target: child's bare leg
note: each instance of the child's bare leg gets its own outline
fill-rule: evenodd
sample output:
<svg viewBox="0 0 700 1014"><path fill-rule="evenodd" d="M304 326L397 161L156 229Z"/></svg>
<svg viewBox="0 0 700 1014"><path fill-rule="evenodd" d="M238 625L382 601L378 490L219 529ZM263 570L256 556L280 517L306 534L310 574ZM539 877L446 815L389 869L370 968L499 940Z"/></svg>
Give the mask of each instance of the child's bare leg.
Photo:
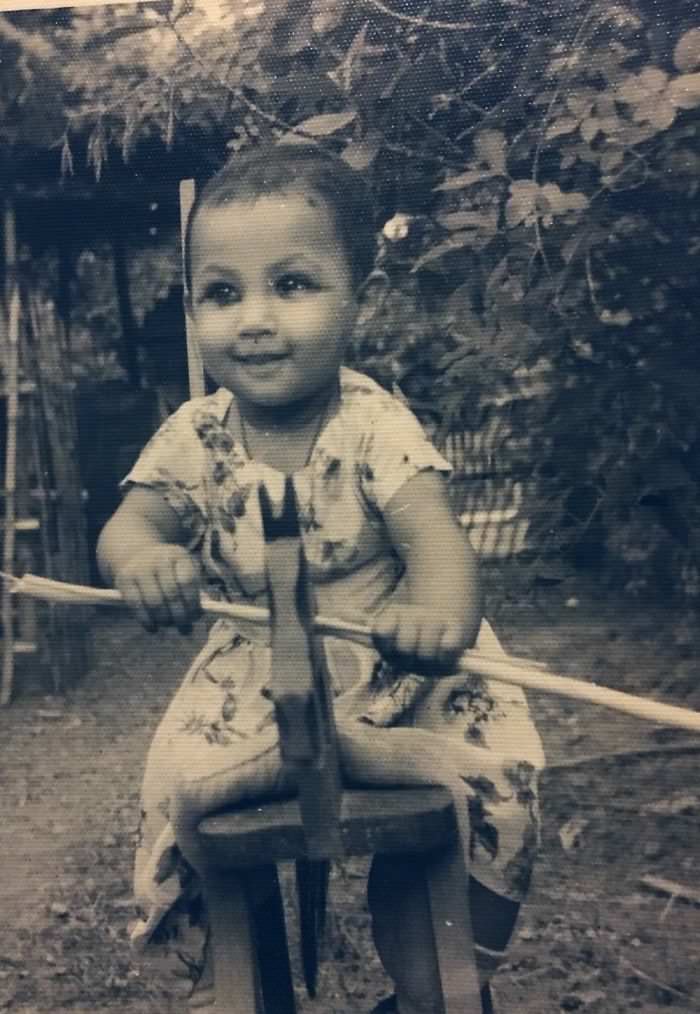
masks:
<svg viewBox="0 0 700 1014"><path fill-rule="evenodd" d="M178 847L191 866L206 880L206 857L199 840L198 827L201 820L208 814L236 804L244 799L283 793L289 789L281 773L276 736L259 736L246 756L233 763L223 764L213 770L209 756L207 768L197 767L195 762L174 781L169 815ZM206 949L204 970L190 1001L190 1008L197 1014L208 1014L214 1002L214 978L213 945L210 938ZM243 893L231 908L238 912L237 918L245 919L247 904L257 905L264 899L257 889L252 897L250 884L243 898ZM235 970L231 965L224 967L222 980L234 978ZM226 936L231 936L232 928L228 925ZM209 911L213 926L215 913ZM222 972L219 955L217 970ZM234 890L232 882L228 889Z"/></svg>
<svg viewBox="0 0 700 1014"><path fill-rule="evenodd" d="M370 876L368 894L372 920L373 934L378 953L386 971L394 982L400 1014L442 1014L440 999L440 983L437 960L434 948L427 890L424 879L414 865L404 857L375 857ZM413 867L413 877L406 876L409 865Z"/></svg>
<svg viewBox="0 0 700 1014"><path fill-rule="evenodd" d="M193 868L199 872L206 866L206 860L199 841L198 824L207 815L245 800L283 794L287 785L281 767L277 732L275 727L247 741L245 754L241 748L232 757L230 751L222 750L217 763L211 754L183 759L182 769L173 784L169 815L179 849Z"/></svg>
<svg viewBox="0 0 700 1014"><path fill-rule="evenodd" d="M394 982L398 1001L399 1014L442 1014L438 966L433 941L428 894L419 856L377 856L373 863L368 888L375 943L385 969ZM474 937L477 945L493 954L504 952L514 928L519 908L518 904L501 897L471 879L470 884L470 906ZM483 1014L490 1014L489 1002L485 992L482 996ZM482 1009L476 1009L473 1014L482 1014Z"/></svg>

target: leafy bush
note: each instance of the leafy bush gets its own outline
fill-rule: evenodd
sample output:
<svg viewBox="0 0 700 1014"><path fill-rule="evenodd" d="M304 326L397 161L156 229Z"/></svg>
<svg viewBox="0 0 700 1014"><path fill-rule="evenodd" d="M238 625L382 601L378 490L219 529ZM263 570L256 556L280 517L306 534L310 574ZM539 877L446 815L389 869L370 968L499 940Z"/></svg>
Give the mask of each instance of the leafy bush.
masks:
<svg viewBox="0 0 700 1014"><path fill-rule="evenodd" d="M372 177L382 244L380 259L396 285L380 330L357 338L355 355L386 383L399 382L408 397L431 406L442 429L470 423L482 392L512 379L516 368L546 367L550 382L520 422L531 442L539 492L529 506L542 542L606 564L611 578L638 592L664 578L668 591L698 595L700 443L696 403L700 380L697 267L700 244L698 113L700 106L700 25L693 0L677 0L667 11L653 0L492 0L465 5L457 0L319 0L222 0L217 21L198 0L167 0L143 7L79 9L51 37L57 52L71 55L64 72L68 90L60 149L64 173L75 169L74 146L81 147L97 175L108 175L115 159L138 159L142 145L190 148L190 171L207 171L227 155L269 136L314 138Z"/></svg>

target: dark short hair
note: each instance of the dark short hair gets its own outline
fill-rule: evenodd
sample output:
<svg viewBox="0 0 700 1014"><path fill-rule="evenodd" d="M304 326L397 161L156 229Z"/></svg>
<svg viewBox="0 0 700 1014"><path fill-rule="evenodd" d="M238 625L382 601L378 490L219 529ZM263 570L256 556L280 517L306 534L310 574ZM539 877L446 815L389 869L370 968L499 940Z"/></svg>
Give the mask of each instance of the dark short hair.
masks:
<svg viewBox="0 0 700 1014"><path fill-rule="evenodd" d="M337 229L351 268L354 283L358 285L372 272L376 251L376 233L370 190L363 177L340 159L314 144L280 143L261 146L251 151L235 155L199 189L189 215L184 238L184 264L187 289L191 289L191 237L197 214L204 208L219 207L240 199L249 199L299 188L324 199L334 213Z"/></svg>

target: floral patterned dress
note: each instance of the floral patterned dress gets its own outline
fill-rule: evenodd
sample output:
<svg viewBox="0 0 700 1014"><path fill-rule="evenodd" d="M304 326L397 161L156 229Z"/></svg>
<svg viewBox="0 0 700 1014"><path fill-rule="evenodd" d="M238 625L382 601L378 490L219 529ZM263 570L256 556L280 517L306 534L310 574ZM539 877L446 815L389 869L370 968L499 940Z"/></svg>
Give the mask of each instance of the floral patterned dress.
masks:
<svg viewBox="0 0 700 1014"><path fill-rule="evenodd" d="M276 729L270 697L270 651L265 630L223 618L212 626L206 646L195 659L161 721L149 751L143 785L140 833L135 863L135 892L142 916L131 931L136 945L167 940L185 961L195 952L200 902L196 880L179 853L168 818L171 786L179 770L208 776L224 768L237 770L236 800L282 792ZM328 637L325 646L339 715L375 729L414 727L431 732L449 752L468 797L471 826L472 875L492 891L518 902L526 892L538 839L537 776L545 760L522 690L468 673L435 681L392 669L372 650ZM424 470L449 471L449 465L426 438L415 417L397 400L364 375L342 368L338 404L319 434L306 466L294 476L304 547L320 613L365 621L391 597L402 595L402 565L388 538L382 511L408 479ZM264 482L273 501L282 497L284 475L250 457L225 425L233 394L221 388L215 394L186 402L161 426L123 483L144 485L160 492L181 518L190 550L201 560L207 594L234 602L265 604L264 544L257 491ZM477 646L493 655L503 651L489 626L483 622Z"/></svg>

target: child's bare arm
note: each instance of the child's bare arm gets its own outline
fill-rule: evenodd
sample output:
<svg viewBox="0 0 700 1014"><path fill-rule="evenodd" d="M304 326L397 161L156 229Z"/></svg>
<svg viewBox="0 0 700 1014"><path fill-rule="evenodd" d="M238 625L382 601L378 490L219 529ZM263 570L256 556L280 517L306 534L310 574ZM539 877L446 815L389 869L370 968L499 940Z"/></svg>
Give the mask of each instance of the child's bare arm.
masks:
<svg viewBox="0 0 700 1014"><path fill-rule="evenodd" d="M97 550L97 558L101 573L106 581L115 585L143 625L152 630L162 625L174 625L185 632L199 613L200 574L198 566L184 546L185 536L176 513L158 492L144 487L136 487L131 489L100 535Z"/></svg>
<svg viewBox="0 0 700 1014"><path fill-rule="evenodd" d="M376 643L384 654L398 656L405 667L425 671L449 671L463 651L476 641L482 614L482 602L476 557L465 534L454 519L443 477L436 472L422 472L411 479L396 493L383 513L393 544L405 562L409 601L408 605L389 605L377 619L374 631Z"/></svg>

